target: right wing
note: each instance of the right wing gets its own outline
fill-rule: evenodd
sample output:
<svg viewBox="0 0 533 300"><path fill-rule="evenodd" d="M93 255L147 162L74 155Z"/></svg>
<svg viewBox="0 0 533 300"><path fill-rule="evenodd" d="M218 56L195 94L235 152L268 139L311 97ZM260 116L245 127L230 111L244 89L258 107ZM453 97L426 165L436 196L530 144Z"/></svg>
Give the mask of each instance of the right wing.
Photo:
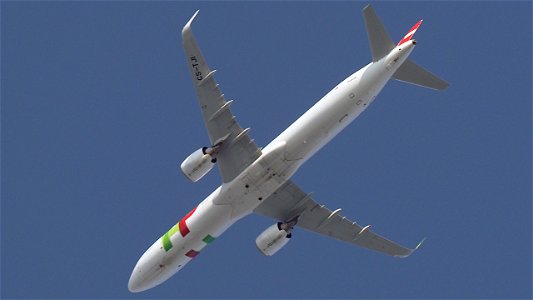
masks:
<svg viewBox="0 0 533 300"><path fill-rule="evenodd" d="M296 226L327 236L373 250L397 257L406 257L413 253L421 244L413 249L407 248L376 234L369 229L370 226L362 227L356 223L339 214L340 209L332 211L324 206L316 203L311 197L311 195L304 192L295 184L290 179L275 192L261 203L254 211L255 213L275 219L284 222L288 222L298 217Z"/></svg>
<svg viewBox="0 0 533 300"><path fill-rule="evenodd" d="M198 13L198 10L184 27L182 31L183 46L187 57L187 61L192 78L194 87L199 101L202 112L205 125L210 139L211 146L221 142L221 147L217 155L217 161L223 182L228 182L232 180L261 155L261 150L248 135L249 128L244 129L237 123L236 118L230 111L232 100L227 101L221 92L218 85L214 79L215 70L210 69L199 48L192 33L191 24Z"/></svg>

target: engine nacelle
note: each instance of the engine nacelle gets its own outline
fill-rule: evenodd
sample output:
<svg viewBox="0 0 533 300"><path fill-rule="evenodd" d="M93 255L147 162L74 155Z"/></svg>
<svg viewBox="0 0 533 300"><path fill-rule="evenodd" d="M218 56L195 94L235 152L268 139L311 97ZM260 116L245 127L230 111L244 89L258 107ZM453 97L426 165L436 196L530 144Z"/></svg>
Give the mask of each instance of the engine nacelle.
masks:
<svg viewBox="0 0 533 300"><path fill-rule="evenodd" d="M181 169L184 175L191 181L196 182L206 175L213 167L216 161L212 156L206 153L207 147L203 147L194 152L190 155L183 161L181 165Z"/></svg>
<svg viewBox="0 0 533 300"><path fill-rule="evenodd" d="M257 247L261 253L267 256L272 256L277 252L289 242L292 234L280 228L281 223L277 223L269 227L256 238L256 243Z"/></svg>

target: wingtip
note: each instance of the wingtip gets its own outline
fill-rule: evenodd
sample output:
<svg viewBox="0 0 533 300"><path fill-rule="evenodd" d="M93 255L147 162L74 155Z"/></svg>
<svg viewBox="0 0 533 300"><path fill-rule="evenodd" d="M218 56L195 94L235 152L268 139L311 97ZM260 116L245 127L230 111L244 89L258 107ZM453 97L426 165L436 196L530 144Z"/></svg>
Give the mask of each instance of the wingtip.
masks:
<svg viewBox="0 0 533 300"><path fill-rule="evenodd" d="M182 31L182 37L185 37L189 32L190 34L191 29L191 25L194 20L198 14L200 10L197 10L189 20L183 28Z"/></svg>
<svg viewBox="0 0 533 300"><path fill-rule="evenodd" d="M424 242L425 242L426 238L423 238L417 245L415 248L409 250L407 254L401 255L395 255L395 257L402 258L406 258L410 256L420 248Z"/></svg>
<svg viewBox="0 0 533 300"><path fill-rule="evenodd" d="M363 15L364 14L374 12L374 10L371 4L367 4L362 10Z"/></svg>
<svg viewBox="0 0 533 300"><path fill-rule="evenodd" d="M196 17L200 10L198 9L191 18L190 22L192 22L192 19L193 21L195 17Z"/></svg>
<svg viewBox="0 0 533 300"><path fill-rule="evenodd" d="M425 236L418 244L414 249L413 252L419 249L425 241L427 239Z"/></svg>

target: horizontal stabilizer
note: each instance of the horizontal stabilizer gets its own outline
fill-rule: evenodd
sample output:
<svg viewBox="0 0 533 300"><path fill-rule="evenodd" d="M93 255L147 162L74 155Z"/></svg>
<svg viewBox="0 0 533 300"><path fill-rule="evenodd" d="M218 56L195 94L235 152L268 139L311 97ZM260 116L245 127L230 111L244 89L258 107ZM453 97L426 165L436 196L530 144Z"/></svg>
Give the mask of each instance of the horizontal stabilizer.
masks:
<svg viewBox="0 0 533 300"><path fill-rule="evenodd" d="M383 25L371 5L367 5L363 10L363 14L367 33L371 51L373 62L377 61L388 54L396 46L386 31Z"/></svg>
<svg viewBox="0 0 533 300"><path fill-rule="evenodd" d="M400 81L413 84L420 86L438 90L443 90L448 87L448 83L429 72L412 61L407 59L394 74L393 78Z"/></svg>

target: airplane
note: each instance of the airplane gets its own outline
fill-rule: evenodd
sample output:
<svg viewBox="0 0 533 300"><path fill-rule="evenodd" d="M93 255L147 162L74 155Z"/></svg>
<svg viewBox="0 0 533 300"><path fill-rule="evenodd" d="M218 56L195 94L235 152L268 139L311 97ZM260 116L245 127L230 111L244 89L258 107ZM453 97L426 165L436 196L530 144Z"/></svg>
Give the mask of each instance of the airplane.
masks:
<svg viewBox="0 0 533 300"><path fill-rule="evenodd" d="M253 213L272 218L277 221L256 238L256 246L263 255L272 256L289 242L295 226L320 234L396 257L407 257L420 247L423 241L413 249L402 246L371 231L369 226L361 226L340 214L340 209L331 210L315 201L310 194L303 191L290 178L304 163L356 118L368 107L391 78L401 81L437 90L445 90L449 84L427 71L408 58L417 43L413 37L423 20L418 21L397 44L392 41L372 7L368 5L362 10L373 61L348 77L336 86L284 131L264 148L259 148L249 134L249 128L242 128L230 110L233 100L226 100L214 78L215 70L210 69L196 42L190 27L200 11L195 13L182 29L183 44L194 87L198 98L211 145L199 149L186 158L181 165L181 171L191 182L197 182L217 164L221 176L222 184L161 237L140 257L131 274L128 284L129 292L141 292L160 285L180 270L238 220Z"/></svg>

